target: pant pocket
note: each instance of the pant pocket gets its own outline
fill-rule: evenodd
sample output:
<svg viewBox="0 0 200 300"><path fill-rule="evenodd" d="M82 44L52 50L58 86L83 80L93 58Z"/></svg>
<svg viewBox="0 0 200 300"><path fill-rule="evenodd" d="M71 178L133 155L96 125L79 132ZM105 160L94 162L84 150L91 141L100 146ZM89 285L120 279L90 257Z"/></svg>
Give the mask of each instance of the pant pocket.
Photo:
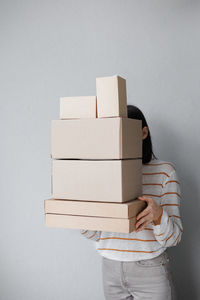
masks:
<svg viewBox="0 0 200 300"><path fill-rule="evenodd" d="M149 259L136 261L136 264L139 266L147 268L150 267L158 267L163 265L167 265L169 261L169 259L166 253L165 252L160 255L156 257Z"/></svg>

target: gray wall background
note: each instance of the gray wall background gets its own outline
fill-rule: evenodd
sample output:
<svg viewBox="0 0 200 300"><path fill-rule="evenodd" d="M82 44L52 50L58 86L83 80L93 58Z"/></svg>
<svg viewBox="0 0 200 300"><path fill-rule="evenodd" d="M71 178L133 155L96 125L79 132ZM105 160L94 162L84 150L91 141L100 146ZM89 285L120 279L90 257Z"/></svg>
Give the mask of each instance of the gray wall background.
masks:
<svg viewBox="0 0 200 300"><path fill-rule="evenodd" d="M1 134L0 161L1 170L0 265L0 300L25 300L104 299L101 275L101 259L96 252L93 242L83 238L77 230L68 229L44 228L43 201L50 197L50 173L51 169L50 150L50 120L59 118L59 96L95 95L95 77L118 74L127 79L128 103L138 105L146 115L152 133L155 152L160 159L174 162L181 182L183 199L181 209L184 228L183 238L180 245L169 250L178 292L179 299L200 299L200 287L199 283L200 271L199 217L200 173L199 157L200 143L199 133L200 59L200 2L195 0L143 1L123 0L31 1L16 1L0 1L0 129Z"/></svg>

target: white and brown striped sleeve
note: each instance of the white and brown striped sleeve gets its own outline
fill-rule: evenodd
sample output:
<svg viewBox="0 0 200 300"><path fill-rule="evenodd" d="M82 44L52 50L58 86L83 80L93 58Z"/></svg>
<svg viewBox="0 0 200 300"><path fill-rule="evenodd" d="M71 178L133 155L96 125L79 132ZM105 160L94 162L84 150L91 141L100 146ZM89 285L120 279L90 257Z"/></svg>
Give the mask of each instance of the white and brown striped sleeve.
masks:
<svg viewBox="0 0 200 300"><path fill-rule="evenodd" d="M89 230L80 229L80 233L86 238L94 241L99 241L101 235L101 231L97 231Z"/></svg>
<svg viewBox="0 0 200 300"><path fill-rule="evenodd" d="M163 208L163 213L161 219L161 225L153 225L153 228L155 237L160 244L165 247L169 247L177 245L180 242L183 230L183 228L180 213L181 194L180 185L177 174L175 170L173 170L170 175L164 183L161 198L161 205Z"/></svg>

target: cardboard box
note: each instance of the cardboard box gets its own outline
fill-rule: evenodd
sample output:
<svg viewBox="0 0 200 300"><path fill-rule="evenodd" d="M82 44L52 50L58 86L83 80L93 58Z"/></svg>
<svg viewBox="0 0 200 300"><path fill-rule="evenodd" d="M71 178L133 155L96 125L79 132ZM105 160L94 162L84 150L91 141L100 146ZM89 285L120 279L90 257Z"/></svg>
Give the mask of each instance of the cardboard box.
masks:
<svg viewBox="0 0 200 300"><path fill-rule="evenodd" d="M136 217L135 219L135 217L128 219L111 218L97 217L78 216L70 215L49 214L45 214L45 225L49 227L67 228L78 229L96 230L101 231L109 231L114 232L129 233L135 230Z"/></svg>
<svg viewBox="0 0 200 300"><path fill-rule="evenodd" d="M62 214L74 215L95 216L103 217L120 218L129 218L134 217L146 207L146 202L139 200L135 199L125 203L117 203L97 202L93 201L93 202L86 201L70 200L64 200L48 199L44 201L44 209L45 213Z"/></svg>
<svg viewBox="0 0 200 300"><path fill-rule="evenodd" d="M52 159L52 197L56 199L64 199L90 201L121 202L125 202L136 198L141 195L142 189L142 159L114 160L56 160Z"/></svg>
<svg viewBox="0 0 200 300"><path fill-rule="evenodd" d="M126 84L126 80L121 77L116 75L117 76L103 77L96 78L96 82L97 104L97 114L99 118L106 117L127 117L127 105Z"/></svg>
<svg viewBox="0 0 200 300"><path fill-rule="evenodd" d="M52 158L60 159L69 158L96 159L112 159L135 158L142 158L142 121L129 118L123 118L117 117L115 118L89 119L65 120L53 120L51 124L51 154Z"/></svg>
<svg viewBox="0 0 200 300"><path fill-rule="evenodd" d="M96 118L97 116L96 96L81 96L79 97L61 97L60 100L60 119L64 119L83 118Z"/></svg>

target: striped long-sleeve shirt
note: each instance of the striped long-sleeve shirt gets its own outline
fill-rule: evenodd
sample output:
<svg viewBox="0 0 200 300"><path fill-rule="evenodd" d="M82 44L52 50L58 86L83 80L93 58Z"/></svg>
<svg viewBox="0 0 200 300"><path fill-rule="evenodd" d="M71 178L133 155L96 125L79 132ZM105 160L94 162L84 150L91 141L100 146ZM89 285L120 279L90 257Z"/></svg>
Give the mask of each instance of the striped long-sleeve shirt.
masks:
<svg viewBox="0 0 200 300"><path fill-rule="evenodd" d="M143 259L149 259L157 256L166 250L167 247L175 246L180 242L183 229L180 214L181 193L180 188L180 184L175 167L172 163L153 159L147 164L142 164L142 194L147 195L154 199L156 203L163 207L163 212L160 225L155 225L152 223L148 224L144 230L137 232L126 233L106 232L102 231L80 230L82 235L89 239L94 240L97 252L101 255L110 259L125 261L135 261Z"/></svg>

